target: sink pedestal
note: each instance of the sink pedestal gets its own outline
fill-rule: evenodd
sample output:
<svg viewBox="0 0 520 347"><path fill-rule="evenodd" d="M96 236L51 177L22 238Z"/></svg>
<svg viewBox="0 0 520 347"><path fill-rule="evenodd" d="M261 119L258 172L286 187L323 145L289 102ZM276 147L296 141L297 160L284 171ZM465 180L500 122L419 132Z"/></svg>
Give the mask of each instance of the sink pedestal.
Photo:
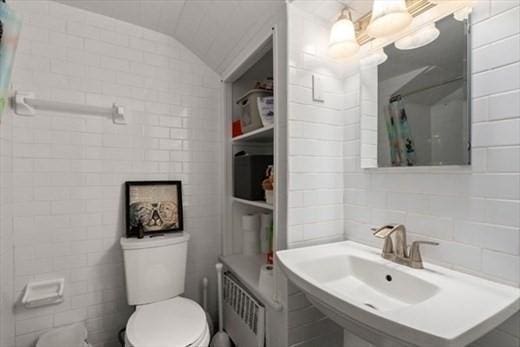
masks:
<svg viewBox="0 0 520 347"><path fill-rule="evenodd" d="M388 336L341 313L324 303L319 301L318 299L310 295L306 295L307 299L319 310L336 323L345 329L345 334L352 334L366 342L366 347L372 347L376 346L381 347L407 347L412 345L402 342L393 341L393 338Z"/></svg>

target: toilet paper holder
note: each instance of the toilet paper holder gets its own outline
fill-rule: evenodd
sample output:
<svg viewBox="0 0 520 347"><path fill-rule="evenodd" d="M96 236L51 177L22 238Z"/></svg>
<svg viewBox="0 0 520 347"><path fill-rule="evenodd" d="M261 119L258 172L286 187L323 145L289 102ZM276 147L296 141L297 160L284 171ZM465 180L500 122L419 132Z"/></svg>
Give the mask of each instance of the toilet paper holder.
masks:
<svg viewBox="0 0 520 347"><path fill-rule="evenodd" d="M26 308L31 308L60 303L63 301L64 285L65 279L63 278L34 282L30 282L26 285L23 297L22 298L22 303Z"/></svg>

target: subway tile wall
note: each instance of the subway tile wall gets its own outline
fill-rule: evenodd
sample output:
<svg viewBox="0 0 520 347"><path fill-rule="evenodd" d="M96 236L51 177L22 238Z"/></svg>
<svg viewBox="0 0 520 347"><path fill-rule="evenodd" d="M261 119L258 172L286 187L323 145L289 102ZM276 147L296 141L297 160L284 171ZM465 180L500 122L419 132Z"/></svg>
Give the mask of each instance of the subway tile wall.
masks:
<svg viewBox="0 0 520 347"><path fill-rule="evenodd" d="M379 244L368 230L369 226L392 222L406 224L413 239L429 238L441 241L441 246L434 248L425 247L424 253L430 260L491 279L516 286L520 286L520 169L520 25L520 7L518 1L479 1L474 9L472 31L472 167L418 168L363 170L359 168L359 155L357 150L359 142L358 120L359 111L352 116L353 130L350 137L345 138L345 189L344 193L345 209L345 237L371 244ZM346 85L359 86L359 74L348 77Z"/></svg>
<svg viewBox="0 0 520 347"><path fill-rule="evenodd" d="M390 169L366 170L360 169L360 102L359 98L360 78L354 61L339 67L318 53L326 49L329 25L315 25L319 21L309 13L303 13L295 3L289 7L290 48L289 105L289 218L288 238L290 247L348 239L380 247L380 242L373 238L369 227L389 223L405 223L412 239L430 239L439 241L441 245L435 248L424 248L424 256L430 261L479 276L516 286L520 285L520 27L520 3L516 0L478 0L472 15L472 167ZM477 342L476 346L520 347L520 315L518 314ZM324 103L312 102L311 74L323 75L329 86ZM368 346L365 342L345 337L345 347ZM288 299L298 302L299 294L296 290ZM344 236L338 235L338 228L343 226ZM289 318L294 320L298 313L293 311ZM309 328L308 341L313 338ZM343 215L337 209L343 207Z"/></svg>
<svg viewBox="0 0 520 347"><path fill-rule="evenodd" d="M302 2L288 5L289 64L288 107L288 168L289 172L288 205L288 247L293 248L312 244L343 240L343 142L345 122L344 108L345 104L342 67L325 55L328 38L328 26L324 21L302 9ZM288 304L288 346L308 347L313 346L343 346L343 330L317 310L295 286L289 283ZM312 100L312 75L322 79L324 102L317 102Z"/></svg>
<svg viewBox="0 0 520 347"><path fill-rule="evenodd" d="M24 22L13 75L14 90L31 91L39 98L90 105L109 106L114 102L124 105L129 125L114 125L109 118L40 112L33 118L6 113L0 126L1 193L0 220L2 299L2 347L32 346L40 333L50 328L76 322L84 322L88 329L90 342L96 347L118 346L117 333L132 312L126 301L122 257L119 244L123 224L122 183L127 180L182 179L184 194L185 230L191 234L188 253L186 296L199 300L200 279L207 275L213 288L214 264L220 251L220 218L218 180L221 117L219 113L220 85L218 76L182 45L170 37L106 17L48 1L10 1L23 17ZM65 300L61 305L28 310L20 307L19 298L27 281L54 277L66 277Z"/></svg>
<svg viewBox="0 0 520 347"><path fill-rule="evenodd" d="M373 238L368 227L389 223L403 223L407 226L411 240L426 239L440 241L439 247L424 247L423 254L427 260L462 271L515 286L520 286L520 32L520 1L478 0L472 17L472 167L466 167L362 170L359 164L359 105L354 105L356 112L351 113L352 131L346 131L344 167L345 238L380 247L380 242ZM520 347L520 315L518 314L474 344L477 346ZM354 74L346 79L346 86L359 86L359 74Z"/></svg>
<svg viewBox="0 0 520 347"><path fill-rule="evenodd" d="M14 298L13 287L14 279L13 275L14 271L13 256L14 252L13 248L12 219L12 179L13 175L12 170L12 118L4 114L0 120L0 285L0 346L12 346L14 343L14 321L12 313L12 305Z"/></svg>
<svg viewBox="0 0 520 347"><path fill-rule="evenodd" d="M320 243L343 238L343 143L346 117L344 111L346 102L342 69L341 65L326 56L329 31L328 24L321 19L301 9L299 3L289 7L289 63L288 114L289 133L288 146L289 150L288 243L289 247L297 247L314 243ZM312 81L313 76L320 78L323 91L323 102L313 100Z"/></svg>

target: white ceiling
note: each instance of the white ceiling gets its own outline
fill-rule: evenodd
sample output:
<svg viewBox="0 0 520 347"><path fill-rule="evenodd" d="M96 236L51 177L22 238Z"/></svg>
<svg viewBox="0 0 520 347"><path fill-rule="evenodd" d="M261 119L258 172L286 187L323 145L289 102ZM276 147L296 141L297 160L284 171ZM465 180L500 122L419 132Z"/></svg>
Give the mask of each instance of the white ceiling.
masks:
<svg viewBox="0 0 520 347"><path fill-rule="evenodd" d="M275 13L283 8L283 0L54 0L61 3L80 8L131 23L172 36L182 43L217 73L222 74L245 45L250 37Z"/></svg>
<svg viewBox="0 0 520 347"><path fill-rule="evenodd" d="M350 10L354 21L364 15L371 11L372 4L372 0L294 0L292 3L301 9L307 12L315 15L327 22L333 23L337 18L343 8L347 6Z"/></svg>

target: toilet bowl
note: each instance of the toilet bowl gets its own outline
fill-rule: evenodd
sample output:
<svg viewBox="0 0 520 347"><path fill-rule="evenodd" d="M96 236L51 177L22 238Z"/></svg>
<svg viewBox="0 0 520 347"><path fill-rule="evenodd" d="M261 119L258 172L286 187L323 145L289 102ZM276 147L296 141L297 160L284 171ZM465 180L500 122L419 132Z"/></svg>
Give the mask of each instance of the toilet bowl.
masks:
<svg viewBox="0 0 520 347"><path fill-rule="evenodd" d="M125 347L184 347L188 346L199 347L206 347L209 345L210 335L204 311L196 302L182 297L176 297L171 299L144 305L139 305L129 319L126 326Z"/></svg>
<svg viewBox="0 0 520 347"><path fill-rule="evenodd" d="M127 298L128 304L137 307L126 324L125 347L208 347L210 339L210 334L204 310L195 302L181 296L184 291L188 241L190 237L188 233L171 233L162 235L146 236L140 239L123 237L120 242L123 252Z"/></svg>

